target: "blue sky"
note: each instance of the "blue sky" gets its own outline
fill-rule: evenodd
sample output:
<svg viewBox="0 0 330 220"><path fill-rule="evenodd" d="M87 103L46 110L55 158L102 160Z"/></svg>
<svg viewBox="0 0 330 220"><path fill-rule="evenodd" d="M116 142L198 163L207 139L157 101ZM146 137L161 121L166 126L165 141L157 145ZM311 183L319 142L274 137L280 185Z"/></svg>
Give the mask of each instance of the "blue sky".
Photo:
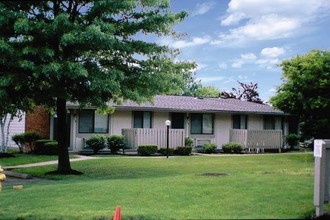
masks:
<svg viewBox="0 0 330 220"><path fill-rule="evenodd" d="M262 99L267 100L274 95L275 88L281 84L281 69L277 66L283 60L308 53L312 49L330 50L330 0L171 0L171 9L175 12L187 9L189 16L183 22L175 26L175 30L181 33L186 33L187 37L180 39L173 39L165 36L157 39L158 43L169 45L175 48L179 48L183 53L177 59L184 60L194 60L198 65L196 72L196 78L201 80L204 85L211 85L217 87L223 91L230 91L232 87L238 88L237 81L258 83L258 90Z"/></svg>

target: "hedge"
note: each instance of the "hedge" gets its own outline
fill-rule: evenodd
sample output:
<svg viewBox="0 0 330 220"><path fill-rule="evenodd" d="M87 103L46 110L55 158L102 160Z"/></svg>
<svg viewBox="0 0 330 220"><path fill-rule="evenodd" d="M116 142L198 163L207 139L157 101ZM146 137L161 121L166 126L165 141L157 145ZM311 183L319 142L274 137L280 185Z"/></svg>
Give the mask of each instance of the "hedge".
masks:
<svg viewBox="0 0 330 220"><path fill-rule="evenodd" d="M58 145L57 141L45 139L40 139L42 140L37 140L35 143L34 153L40 155L58 155Z"/></svg>
<svg viewBox="0 0 330 220"><path fill-rule="evenodd" d="M156 145L140 145L142 146L138 146L138 154L142 156L148 156L156 153L158 148L158 146Z"/></svg>
<svg viewBox="0 0 330 220"><path fill-rule="evenodd" d="M226 153L234 153L238 154L242 152L243 150L243 148L241 144L240 143L230 142L232 143L224 144L222 147L223 152Z"/></svg>

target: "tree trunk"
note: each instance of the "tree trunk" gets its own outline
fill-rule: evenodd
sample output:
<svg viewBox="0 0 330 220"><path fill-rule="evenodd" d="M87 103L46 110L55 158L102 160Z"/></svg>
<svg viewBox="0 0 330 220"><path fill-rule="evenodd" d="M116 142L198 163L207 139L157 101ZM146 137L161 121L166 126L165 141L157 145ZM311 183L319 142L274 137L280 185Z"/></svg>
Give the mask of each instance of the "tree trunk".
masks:
<svg viewBox="0 0 330 220"><path fill-rule="evenodd" d="M62 174L71 174L72 172L71 166L70 164L68 148L66 145L66 132L67 128L66 119L66 100L61 98L57 98L56 104L57 106L57 132L58 136L57 138L59 150L58 155L58 166L57 173Z"/></svg>
<svg viewBox="0 0 330 220"><path fill-rule="evenodd" d="M11 122L12 122L14 118L14 114L11 114L9 118L9 119L6 129L7 129L6 132L5 137L6 135L5 146L4 150L7 154L8 149L8 145L9 139L10 128Z"/></svg>

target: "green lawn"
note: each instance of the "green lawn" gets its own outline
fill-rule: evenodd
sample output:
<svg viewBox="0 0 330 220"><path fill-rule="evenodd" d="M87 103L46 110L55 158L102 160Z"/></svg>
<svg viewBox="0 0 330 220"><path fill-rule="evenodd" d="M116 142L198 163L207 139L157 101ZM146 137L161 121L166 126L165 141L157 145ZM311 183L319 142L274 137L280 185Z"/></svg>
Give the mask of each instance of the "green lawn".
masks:
<svg viewBox="0 0 330 220"><path fill-rule="evenodd" d="M14 157L4 158L0 158L0 165L3 166L11 166L25 164L41 162L53 160L57 160L58 158L58 156L39 155L14 153Z"/></svg>
<svg viewBox="0 0 330 220"><path fill-rule="evenodd" d="M314 210L312 199L313 195L313 154L279 154L274 155L231 156L211 157L196 156L167 158L138 158L104 157L98 160L81 161L72 163L73 168L83 172L83 176L56 176L60 181L37 183L27 185L20 192L5 188L0 195L0 219L110 219L117 204L122 207L123 219L221 219L244 218L252 219L261 218L303 218L311 214ZM55 170L55 165L37 168L20 170L32 174L42 176L44 172ZM204 173L224 173L228 176L203 176Z"/></svg>

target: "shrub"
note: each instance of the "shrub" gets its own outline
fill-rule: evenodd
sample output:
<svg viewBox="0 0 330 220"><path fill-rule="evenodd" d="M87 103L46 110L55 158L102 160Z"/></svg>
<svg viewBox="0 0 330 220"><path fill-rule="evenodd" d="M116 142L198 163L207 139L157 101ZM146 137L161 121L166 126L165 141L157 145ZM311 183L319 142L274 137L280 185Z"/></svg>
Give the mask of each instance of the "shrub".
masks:
<svg viewBox="0 0 330 220"><path fill-rule="evenodd" d="M107 137L107 143L108 147L113 155L114 154L115 154L118 150L126 148L125 147L125 140L123 135L112 135Z"/></svg>
<svg viewBox="0 0 330 220"><path fill-rule="evenodd" d="M185 142L185 146L188 147L193 147L193 139L190 137L186 137L184 141Z"/></svg>
<svg viewBox="0 0 330 220"><path fill-rule="evenodd" d="M204 144L203 147L203 152L207 154L215 153L216 151L217 146L214 144L210 143L208 144Z"/></svg>
<svg viewBox="0 0 330 220"><path fill-rule="evenodd" d="M23 153L24 144L25 142L24 137L24 133L20 133L22 134L16 134L12 136L12 139L18 147L19 148L19 152L22 153Z"/></svg>
<svg viewBox="0 0 330 220"><path fill-rule="evenodd" d="M223 152L226 153L234 153L238 154L242 152L243 150L243 148L241 144L240 143L230 142L232 143L224 144L222 147Z"/></svg>
<svg viewBox="0 0 330 220"><path fill-rule="evenodd" d="M142 145L138 147L138 154L144 156L148 156L157 152L158 146L156 145Z"/></svg>
<svg viewBox="0 0 330 220"><path fill-rule="evenodd" d="M178 146L176 150L175 149L175 154L180 155L190 155L192 151L192 147L190 146Z"/></svg>
<svg viewBox="0 0 330 220"><path fill-rule="evenodd" d="M39 140L38 139L35 143L34 153L40 155L58 155L58 145L57 141L53 140L43 139Z"/></svg>
<svg viewBox="0 0 330 220"><path fill-rule="evenodd" d="M93 150L94 154L97 154L98 151L104 148L105 148L106 144L106 137L101 135L93 135L88 139L86 140L86 144Z"/></svg>
<svg viewBox="0 0 330 220"><path fill-rule="evenodd" d="M22 148L22 152L23 150L28 153L29 153L33 152L35 145L35 141L36 141L42 138L41 137L39 133L34 131L29 131L21 134L19 134L18 139L21 142L19 143ZM17 145L16 141L15 142Z"/></svg>
<svg viewBox="0 0 330 220"><path fill-rule="evenodd" d="M301 136L297 134L288 134L285 138L285 140L292 150L294 147L294 146L298 145L298 143L301 138Z"/></svg>
<svg viewBox="0 0 330 220"><path fill-rule="evenodd" d="M158 152L163 155L167 155L167 148L160 148ZM174 149L173 148L169 148L168 151L168 155L172 156L173 154L174 156Z"/></svg>

